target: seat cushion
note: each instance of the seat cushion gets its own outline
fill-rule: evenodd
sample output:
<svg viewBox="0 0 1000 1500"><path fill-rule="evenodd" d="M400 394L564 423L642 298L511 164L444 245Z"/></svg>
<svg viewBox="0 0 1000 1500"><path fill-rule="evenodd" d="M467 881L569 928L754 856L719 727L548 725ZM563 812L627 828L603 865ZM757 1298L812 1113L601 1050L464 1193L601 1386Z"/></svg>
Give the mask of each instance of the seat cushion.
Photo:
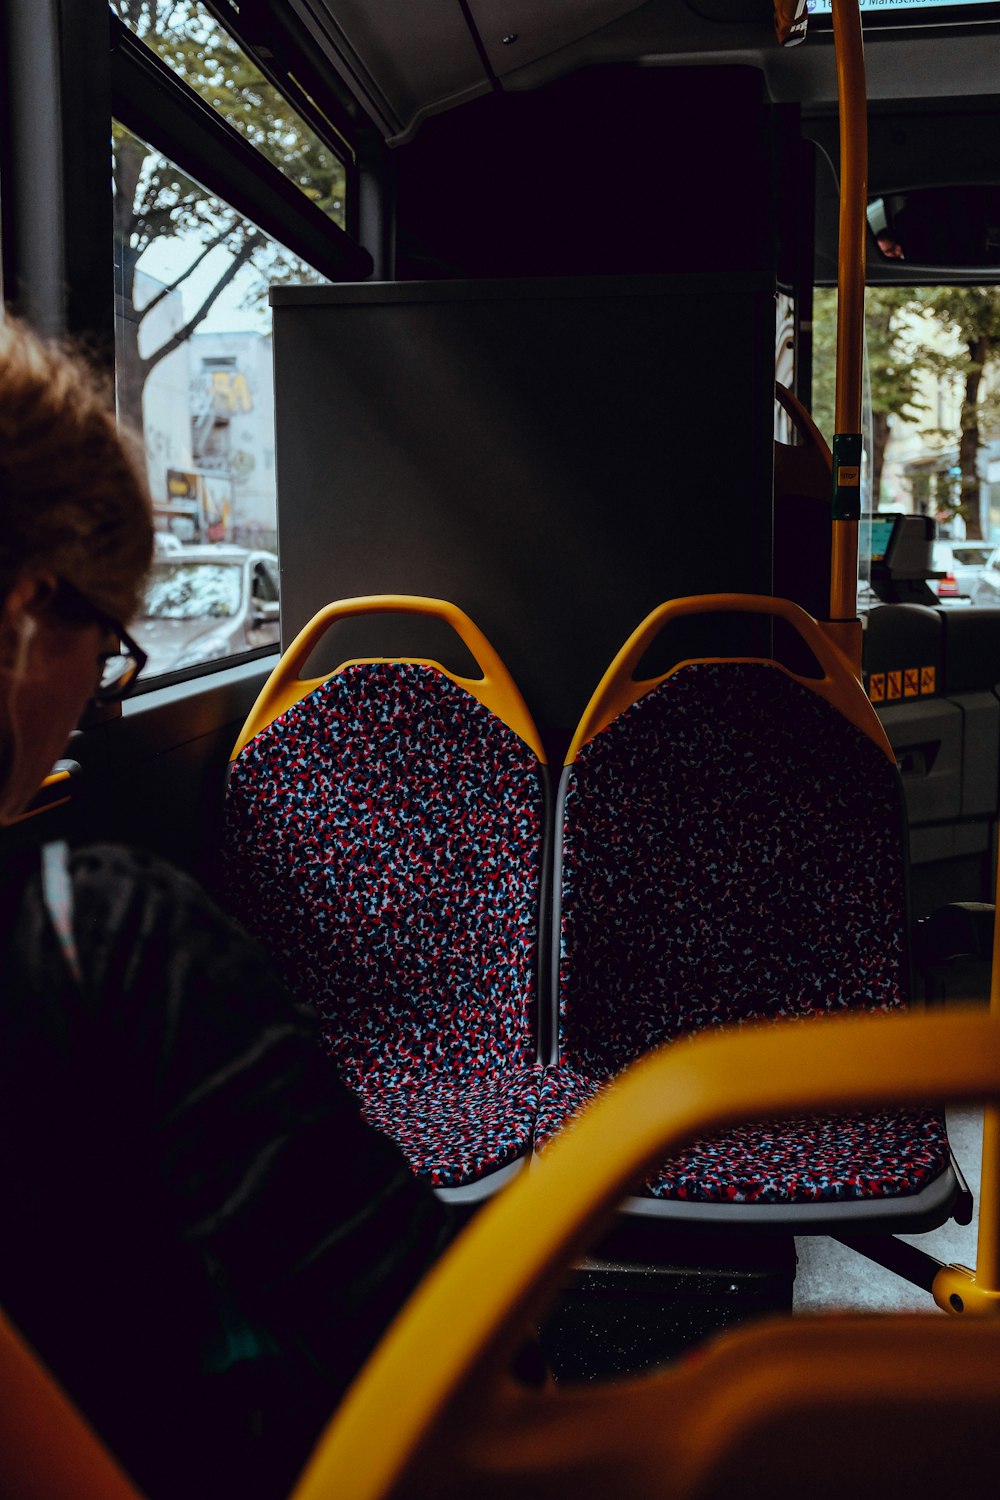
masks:
<svg viewBox="0 0 1000 1500"><path fill-rule="evenodd" d="M593 1098L612 1081L609 1076L589 1072L565 1060L546 1068L542 1081L535 1124L534 1143L536 1149L541 1150Z"/></svg>
<svg viewBox="0 0 1000 1500"><path fill-rule="evenodd" d="M439 1078L422 1086L380 1088L378 1079L369 1079L360 1093L363 1114L369 1123L395 1140L417 1175L426 1176L435 1187L452 1187L472 1182L530 1152L543 1072L538 1063L498 1070L493 1076L459 1082Z"/></svg>
<svg viewBox="0 0 1000 1500"><path fill-rule="evenodd" d="M710 1027L782 1017L900 1009L907 996L904 830L897 773L885 754L825 701L771 664L726 662L685 666L619 716L583 749L564 775L560 859L559 1061L543 1082L535 1142L542 1146L578 1108L628 1063L654 1047ZM653 1175L642 1190L649 1197L703 1203L797 1204L883 1198L918 1193L948 1165L948 1143L941 1117L918 1111L847 1119L813 1119L749 1126L695 1143Z"/></svg>
<svg viewBox="0 0 1000 1500"><path fill-rule="evenodd" d="M894 1198L918 1193L942 1173L949 1163L949 1147L943 1117L934 1111L910 1110L838 1117L813 1117L740 1126L696 1141L666 1162L641 1186L640 1193L651 1198L697 1203L794 1205ZM560 1065L548 1069L543 1081L535 1135L536 1148L541 1150L584 1104L614 1081Z"/></svg>

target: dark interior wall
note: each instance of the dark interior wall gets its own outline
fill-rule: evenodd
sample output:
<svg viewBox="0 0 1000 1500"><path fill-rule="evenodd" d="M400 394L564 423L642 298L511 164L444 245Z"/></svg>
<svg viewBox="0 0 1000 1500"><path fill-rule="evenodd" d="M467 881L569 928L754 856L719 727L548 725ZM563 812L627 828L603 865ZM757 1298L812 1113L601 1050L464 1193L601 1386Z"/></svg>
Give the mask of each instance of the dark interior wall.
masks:
<svg viewBox="0 0 1000 1500"><path fill-rule="evenodd" d="M496 93L424 122L413 141L395 151L397 254L398 278L532 276L771 270L774 263L775 224L772 191L774 123L760 73L747 67L671 68L617 66L588 69L532 93Z"/></svg>
<svg viewBox="0 0 1000 1500"><path fill-rule="evenodd" d="M572 728L615 651L647 612L668 597L714 591L769 592L771 403L775 303L762 279L720 276L404 284L274 292L282 622L284 643L329 599L395 591L448 598L466 609L501 651L542 727ZM353 654L425 652L461 668L434 644L375 621L362 633L345 630L325 668Z"/></svg>
<svg viewBox="0 0 1000 1500"><path fill-rule="evenodd" d="M413 141L394 153L398 283L274 293L282 616L285 643L315 610L333 598L391 591L442 596L464 607L504 655L543 729L570 730L615 651L648 611L668 597L711 591L770 592L772 408L779 137L788 121L771 107L755 70L615 67L583 71L535 93L496 94L424 122ZM323 667L355 654L429 654L460 670L468 665L433 633L377 622L342 629Z"/></svg>

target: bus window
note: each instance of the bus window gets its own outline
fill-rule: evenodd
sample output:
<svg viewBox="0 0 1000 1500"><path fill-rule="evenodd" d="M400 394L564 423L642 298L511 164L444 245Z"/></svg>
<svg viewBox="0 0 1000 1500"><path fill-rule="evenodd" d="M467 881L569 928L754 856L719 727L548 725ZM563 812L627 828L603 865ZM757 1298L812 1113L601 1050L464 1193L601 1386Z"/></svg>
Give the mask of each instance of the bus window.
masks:
<svg viewBox="0 0 1000 1500"><path fill-rule="evenodd" d="M114 131L115 178L116 368L119 412L144 438L157 529L164 535L199 549L220 543L240 551L226 572L244 581L253 551L273 553L276 545L273 391L269 286L277 281L321 282L326 279L117 122ZM212 631L208 637L217 649L192 655L183 631L158 641L151 662L153 676L251 648L249 637ZM202 556L187 566L192 577L212 566ZM156 599L151 597L149 611L157 619ZM192 610L204 591L194 589ZM267 643L277 641L276 620Z"/></svg>
<svg viewBox="0 0 1000 1500"><path fill-rule="evenodd" d="M931 584L940 604L961 607L994 601L994 593L980 588L980 578L995 543L1000 541L1000 422L1000 287L961 285L932 286L870 285L866 294L867 369L871 393L872 510L931 517L938 531L933 568L945 575ZM832 356L836 297L830 288L816 290L814 414L821 428L827 432L832 418Z"/></svg>
<svg viewBox="0 0 1000 1500"><path fill-rule="evenodd" d="M249 579L276 552L274 403L269 288L277 283L319 283L340 275L364 275L371 262L345 233L355 178L351 146L299 86L289 83L289 96L253 62L234 37L200 0L112 0L112 126L116 384L119 415L143 436L161 555L169 547L230 549L227 565L243 594L232 615L248 624L224 635L207 614L193 640L159 620L154 587L147 605L159 635L147 679L275 644L278 631L276 601L270 599L266 622L252 603ZM205 576L212 559L190 557L190 573ZM205 588L195 587L188 606L195 614Z"/></svg>
<svg viewBox="0 0 1000 1500"><path fill-rule="evenodd" d="M147 0L111 0L111 10L182 79L342 229L346 219L346 176L343 163L261 72L229 33L212 16L199 0L151 4Z"/></svg>

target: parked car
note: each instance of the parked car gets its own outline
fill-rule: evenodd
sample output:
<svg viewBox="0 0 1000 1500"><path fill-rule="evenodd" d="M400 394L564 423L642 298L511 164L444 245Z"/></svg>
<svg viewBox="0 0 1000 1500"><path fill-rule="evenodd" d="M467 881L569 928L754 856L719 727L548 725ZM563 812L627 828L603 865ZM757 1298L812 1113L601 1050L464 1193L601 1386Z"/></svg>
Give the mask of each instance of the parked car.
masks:
<svg viewBox="0 0 1000 1500"><path fill-rule="evenodd" d="M189 546L154 558L143 605L135 622L135 635L149 656L148 675L160 674L279 642L278 560L275 554L226 545Z"/></svg>
<svg viewBox="0 0 1000 1500"><path fill-rule="evenodd" d="M978 603L974 596L984 569L993 553L993 549L988 542L967 542L935 541L933 549L933 567L935 571L944 571L944 577L930 580L930 586L943 604L953 600L971 600Z"/></svg>
<svg viewBox="0 0 1000 1500"><path fill-rule="evenodd" d="M986 563L979 575L972 596L973 603L979 605L1000 605L1000 547L989 550Z"/></svg>

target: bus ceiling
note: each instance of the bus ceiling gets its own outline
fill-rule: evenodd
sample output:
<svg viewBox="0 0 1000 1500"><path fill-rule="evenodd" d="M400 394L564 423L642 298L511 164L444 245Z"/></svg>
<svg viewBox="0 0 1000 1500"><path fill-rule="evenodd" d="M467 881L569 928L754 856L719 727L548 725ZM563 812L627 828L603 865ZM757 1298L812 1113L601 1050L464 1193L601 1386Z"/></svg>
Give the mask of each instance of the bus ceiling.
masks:
<svg viewBox="0 0 1000 1500"><path fill-rule="evenodd" d="M242 0L238 9L227 0L208 0L267 70L276 64L337 103L337 112L363 116L391 146L408 141L424 119L492 91L534 89L562 75L594 64L632 61L649 65L742 63L762 70L772 100L828 109L836 101L829 0L810 0L807 45L779 47L775 35L775 6L768 0L551 0L543 7L530 0L413 0L401 7L378 0ZM945 87L952 96L996 93L995 50L984 44L983 30L1000 25L998 0L968 0L958 5L919 0L903 5L870 0L863 4L869 99L931 98Z"/></svg>

